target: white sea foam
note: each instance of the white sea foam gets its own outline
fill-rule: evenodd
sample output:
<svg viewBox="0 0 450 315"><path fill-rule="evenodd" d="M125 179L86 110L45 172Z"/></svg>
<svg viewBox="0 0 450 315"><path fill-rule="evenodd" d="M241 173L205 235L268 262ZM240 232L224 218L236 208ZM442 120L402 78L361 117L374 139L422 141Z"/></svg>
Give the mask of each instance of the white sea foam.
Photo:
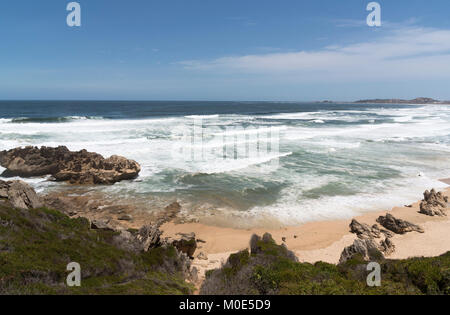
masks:
<svg viewBox="0 0 450 315"><path fill-rule="evenodd" d="M396 206L400 206L416 202L425 189L433 188L441 189L449 186L439 181L430 179L426 177L418 177L416 178L404 179L403 185L396 186L391 183L392 187L387 183L384 191L361 193L349 196L344 196L322 197L318 199L303 199L299 198L298 190L293 187L288 188L284 191L283 196L276 204L264 207L255 207L248 212L254 217L262 216L265 217L273 217L287 225L295 225L313 221L317 221L339 219L347 219L362 214L366 212L388 210Z"/></svg>
<svg viewBox="0 0 450 315"><path fill-rule="evenodd" d="M143 166L138 182L125 182L109 187L97 188L116 195L128 195L134 198L146 198L150 195L156 199L173 198L172 194L199 209L205 195L219 195L215 208L233 211L233 215L244 218L259 217L274 217L287 224L316 220L349 217L363 210L379 210L417 200L425 189L444 187L437 179L450 176L450 106L430 106L401 108L355 109L262 115L199 115L137 119L97 119L73 116L65 122L14 122L9 118L0 118L0 150L29 145L42 146L66 145L71 150L85 149L107 156L118 154L138 161ZM269 153L249 158L244 156L224 160L221 151L206 156L206 160L190 161L174 158L173 149L176 144L195 149L203 147L207 149L236 144L251 143L252 139L241 140L238 136L259 133L259 141L269 141L270 137L263 134L274 130L279 134L280 149L278 153ZM200 144L183 141L183 135L192 131L193 121L203 120L205 136L216 136L212 141ZM42 178L26 180L40 191L56 187L57 183ZM255 192L251 200L241 194L250 186L261 189L261 193ZM205 177L193 177L192 182L179 180L184 174L210 174ZM237 139L223 141L224 129L228 127ZM243 203L252 210L230 209L229 204ZM336 195L326 194L327 185L336 190ZM280 166L276 169L268 167L276 158ZM323 196L308 196L316 191L323 192ZM272 197L266 204L262 202L268 196ZM335 188L333 182L342 185ZM426 176L417 177L420 172Z"/></svg>

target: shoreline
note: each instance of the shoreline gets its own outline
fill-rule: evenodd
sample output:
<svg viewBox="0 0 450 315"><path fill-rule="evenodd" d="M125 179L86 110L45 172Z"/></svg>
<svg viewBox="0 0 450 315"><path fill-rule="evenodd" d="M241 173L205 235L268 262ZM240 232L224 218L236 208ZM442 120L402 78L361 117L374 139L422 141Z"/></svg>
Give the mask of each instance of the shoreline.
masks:
<svg viewBox="0 0 450 315"><path fill-rule="evenodd" d="M176 224L172 222L165 223L161 228L164 237L172 237L179 233L195 233L197 238L205 242L200 243L192 265L198 269L201 282L207 270L219 268L227 259L230 254L248 248L250 237L254 234L262 235L267 232L271 234L275 241L280 244L284 243L291 250L295 253L300 262L314 263L320 261L337 264L343 249L353 243L357 236L348 230L351 219L304 223L302 225L277 229L244 229L225 228L196 223ZM395 252L385 258L392 259L404 259L412 257L427 257L438 256L450 250L450 243L444 241L450 230L450 217L431 217L418 212L421 199L410 206L395 207L390 210L371 212L355 217L359 222L374 225L378 216L390 213L396 217L421 226L426 230L424 234L414 232L403 235L395 235L392 240L396 247ZM446 196L450 196L450 186L442 191ZM200 259L196 257L202 252L207 258ZM450 183L450 179L446 179L442 182Z"/></svg>

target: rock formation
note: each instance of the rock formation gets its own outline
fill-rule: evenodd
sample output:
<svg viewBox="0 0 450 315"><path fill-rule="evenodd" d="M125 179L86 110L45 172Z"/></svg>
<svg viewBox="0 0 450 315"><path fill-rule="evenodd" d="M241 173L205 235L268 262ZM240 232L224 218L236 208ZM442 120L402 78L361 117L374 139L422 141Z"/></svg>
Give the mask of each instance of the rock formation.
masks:
<svg viewBox="0 0 450 315"><path fill-rule="evenodd" d="M6 182L0 180L0 199L5 199L12 206L16 208L25 209L33 209L38 208L43 206L39 198L33 188L26 183L22 181L10 181Z"/></svg>
<svg viewBox="0 0 450 315"><path fill-rule="evenodd" d="M0 165L6 168L1 176L10 176L31 177L36 176L51 175L58 181L67 181L73 184L112 184L119 181L133 179L137 177L140 171L140 166L137 162L118 156L112 156L106 159L99 154L89 152L85 150L74 152L70 151L64 145L56 148L46 147L39 148L35 147L18 148L7 151L0 152Z"/></svg>
<svg viewBox="0 0 450 315"><path fill-rule="evenodd" d="M115 231L114 227L110 225L110 220L103 220L97 219L99 220L92 220L91 223L91 229L96 230Z"/></svg>
<svg viewBox="0 0 450 315"><path fill-rule="evenodd" d="M367 261L372 261L377 260L391 254L395 251L395 246L390 238L394 235L392 232L381 229L376 224L371 227L367 224L361 223L354 219L353 219L349 226L352 233L357 234L358 237L353 244L345 248L341 254L339 263L344 263L352 258L356 255L360 255L361 258ZM375 240L383 237L382 235L386 236L380 241Z"/></svg>
<svg viewBox="0 0 450 315"><path fill-rule="evenodd" d="M357 238L351 246L346 247L341 254L339 262L341 264L351 259L358 254L366 261L376 260L380 258L382 254L377 243L375 242L373 238L365 238L363 239Z"/></svg>
<svg viewBox="0 0 450 315"><path fill-rule="evenodd" d="M159 227L155 225L146 225L141 228L136 236L138 241L142 244L142 248L144 251L161 246L161 241L160 236L161 238L162 233L159 229Z"/></svg>
<svg viewBox="0 0 450 315"><path fill-rule="evenodd" d="M395 217L388 213L386 216L380 216L377 220L377 222L387 229L397 234L406 234L406 233L415 231L420 233L424 233L424 230L419 226L403 220L395 218Z"/></svg>
<svg viewBox="0 0 450 315"><path fill-rule="evenodd" d="M349 227L350 227L351 232L355 234L360 238L380 238L382 233L383 234L388 238L392 237L393 233L389 231L382 229L381 230L377 224L376 224L371 227L369 225L362 223L358 222L357 220L353 219Z"/></svg>
<svg viewBox="0 0 450 315"><path fill-rule="evenodd" d="M286 244L282 244L278 248L275 241L270 233L266 233L261 237L255 234L253 234L250 240L250 253L253 255L258 255L264 253L268 247L274 246L274 247L279 249L279 254L280 254L293 261L298 262L298 259L294 253L287 248Z"/></svg>
<svg viewBox="0 0 450 315"><path fill-rule="evenodd" d="M420 205L420 213L430 216L447 216L446 212L448 205L448 197L444 196L441 192L437 192L433 189L430 191L424 191L424 198Z"/></svg>
<svg viewBox="0 0 450 315"><path fill-rule="evenodd" d="M186 254L189 258L193 259L195 251L196 251L197 247L196 237L195 233L178 233L176 237L174 238L167 238L166 237L165 242L174 246L179 251Z"/></svg>

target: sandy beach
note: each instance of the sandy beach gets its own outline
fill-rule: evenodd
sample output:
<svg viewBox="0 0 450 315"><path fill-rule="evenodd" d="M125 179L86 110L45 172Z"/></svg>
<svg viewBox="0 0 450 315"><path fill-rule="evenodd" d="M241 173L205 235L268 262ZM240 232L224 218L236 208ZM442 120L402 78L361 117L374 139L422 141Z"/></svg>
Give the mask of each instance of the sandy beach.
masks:
<svg viewBox="0 0 450 315"><path fill-rule="evenodd" d="M176 224L169 222L162 226L164 237L173 236L178 233L184 233L195 232L198 239L205 241L197 250L196 256L201 252L206 253L208 260L195 258L193 265L199 270L200 278L204 276L205 271L219 267L228 257L232 253L247 248L251 235L269 232L278 243L285 243L289 249L295 252L300 261L312 263L320 261L336 264L339 260L342 250L347 246L351 245L356 238L355 234L350 233L349 226L352 219L309 223L297 226L271 230L263 229L253 229L243 230L210 226L198 223ZM403 235L396 235L392 238L397 250L387 258L400 259L419 256L438 256L450 250L450 243L444 241L450 230L450 217L431 217L419 213L420 200L410 206L399 206L390 210L368 213L355 218L360 222L371 225L375 224L378 217L388 212L396 217L419 225L425 230L424 234L414 232ZM445 195L450 196L450 187L445 191ZM450 183L448 179L443 181Z"/></svg>

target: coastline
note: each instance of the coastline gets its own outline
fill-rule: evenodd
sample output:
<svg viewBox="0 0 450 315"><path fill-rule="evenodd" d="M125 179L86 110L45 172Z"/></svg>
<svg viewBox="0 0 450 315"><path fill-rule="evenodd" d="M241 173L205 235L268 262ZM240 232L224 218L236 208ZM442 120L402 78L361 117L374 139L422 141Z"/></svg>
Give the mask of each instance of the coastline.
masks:
<svg viewBox="0 0 450 315"><path fill-rule="evenodd" d="M193 264L198 270L200 279L203 279L206 270L218 268L224 263L231 253L239 251L248 247L250 237L254 234L262 235L267 232L271 234L277 243L283 243L298 256L299 261L313 263L320 261L337 264L343 249L353 243L357 236L349 231L349 224L352 219L317 222L312 222L296 226L270 230L266 229L249 229L243 230L210 226L199 223L192 223L176 224L172 222L165 223L161 228L164 237L172 237L179 233L195 233L198 239L203 240L196 252ZM355 217L359 222L371 225L375 224L378 217L390 213L396 217L424 227L425 233L421 234L413 232L402 235L395 235L392 239L396 247L395 252L386 258L391 259L404 259L412 257L430 257L440 255L450 250L450 243L442 241L447 237L450 227L450 217L431 217L419 213L420 196L418 201L409 207L405 206L394 207L393 209L368 213ZM207 258L200 259L196 256L201 252L205 253ZM450 187L443 191L446 196L450 196ZM448 184L450 179L442 180Z"/></svg>

